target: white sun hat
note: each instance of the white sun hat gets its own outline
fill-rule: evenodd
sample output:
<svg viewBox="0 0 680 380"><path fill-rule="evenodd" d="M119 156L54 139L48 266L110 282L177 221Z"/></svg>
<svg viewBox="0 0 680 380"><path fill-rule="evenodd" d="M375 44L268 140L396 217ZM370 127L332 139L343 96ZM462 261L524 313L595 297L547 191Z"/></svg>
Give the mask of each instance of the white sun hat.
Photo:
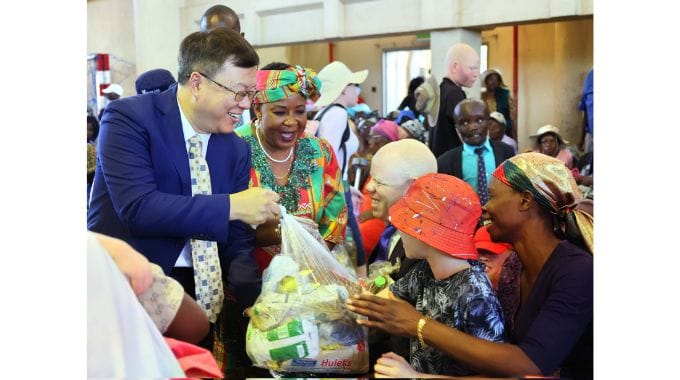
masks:
<svg viewBox="0 0 680 380"><path fill-rule="evenodd" d="M368 70L364 70L356 72L352 72L345 64L339 61L334 61L327 65L318 73L318 77L321 81L322 85L320 90L321 96L314 105L318 107L322 107L332 103L340 95L342 91L348 84L355 83L359 84L365 81L368 74Z"/></svg>
<svg viewBox="0 0 680 380"><path fill-rule="evenodd" d="M503 125L506 126L506 120L503 114L499 112L495 111L490 113L489 117L494 120Z"/></svg>
<svg viewBox="0 0 680 380"><path fill-rule="evenodd" d="M416 89L414 93L416 97L416 102L415 106L418 111L427 115L428 123L430 127L434 127L437 123L438 114L439 112L440 92L439 86L435 77L432 75L427 78L427 80Z"/></svg>

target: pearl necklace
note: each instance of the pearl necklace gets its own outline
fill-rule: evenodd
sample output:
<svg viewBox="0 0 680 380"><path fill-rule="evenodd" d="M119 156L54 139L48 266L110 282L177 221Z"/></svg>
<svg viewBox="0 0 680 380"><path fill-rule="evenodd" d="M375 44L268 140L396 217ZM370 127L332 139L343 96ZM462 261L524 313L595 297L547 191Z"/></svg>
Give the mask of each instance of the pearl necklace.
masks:
<svg viewBox="0 0 680 380"><path fill-rule="evenodd" d="M267 157L272 161L278 163L283 163L289 161L292 156L294 148L294 146L290 148L289 154L286 158L282 160L278 160L272 157L266 150L261 142L258 130L256 128L256 135L258 143L266 156Z"/></svg>

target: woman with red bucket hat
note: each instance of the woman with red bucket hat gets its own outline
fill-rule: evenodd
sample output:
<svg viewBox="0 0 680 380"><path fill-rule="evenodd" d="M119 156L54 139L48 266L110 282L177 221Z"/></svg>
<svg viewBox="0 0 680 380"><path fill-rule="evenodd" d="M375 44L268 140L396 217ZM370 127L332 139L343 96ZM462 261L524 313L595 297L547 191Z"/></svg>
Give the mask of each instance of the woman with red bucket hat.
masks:
<svg viewBox="0 0 680 380"><path fill-rule="evenodd" d="M480 262L473 237L481 212L481 206L478 196L471 186L458 178L443 174L432 173L422 176L413 182L404 197L390 208L390 221L400 231L406 256L413 259L421 259L407 274L392 285L382 296L408 306L411 314L416 315L415 334L408 335L402 325L399 329L385 329L390 333L411 336L410 365L403 357L391 352L379 358L375 367L376 376L412 377L440 375L459 376L475 375L477 371L426 343L421 334L423 327L431 321L437 321L447 327L457 329L476 338L499 343L504 341L504 327L501 307ZM360 301L348 300L348 309L364 314Z"/></svg>
<svg viewBox="0 0 680 380"><path fill-rule="evenodd" d="M522 263L520 287L521 303L515 318L515 329L510 338L510 343L498 343L476 338L456 329L425 317L405 301L378 298L370 295L356 295L351 302L351 310L369 317L360 324L407 336L415 337L484 375L512 377L529 375L558 376L576 379L591 379L593 375L592 328L593 314L593 215L580 207L582 197L572 176L562 161L539 153L524 153L504 161L493 173L489 186L490 199L483 209L485 223L493 241L512 243ZM404 368L403 363L392 361L387 364L392 371Z"/></svg>

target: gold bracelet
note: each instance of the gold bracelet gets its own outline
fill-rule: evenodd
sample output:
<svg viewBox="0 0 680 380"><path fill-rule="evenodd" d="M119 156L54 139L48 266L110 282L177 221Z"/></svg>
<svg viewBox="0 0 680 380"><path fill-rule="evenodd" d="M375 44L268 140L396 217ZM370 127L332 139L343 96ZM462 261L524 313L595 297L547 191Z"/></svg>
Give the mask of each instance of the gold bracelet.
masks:
<svg viewBox="0 0 680 380"><path fill-rule="evenodd" d="M423 348L425 348L429 347L425 342L423 338L423 330L426 323L430 318L426 316L419 318L419 320L417 326L417 336L418 340Z"/></svg>
<svg viewBox="0 0 680 380"><path fill-rule="evenodd" d="M276 238L280 241L279 242L282 240L281 235L281 226L279 223L275 228L275 230L274 230Z"/></svg>

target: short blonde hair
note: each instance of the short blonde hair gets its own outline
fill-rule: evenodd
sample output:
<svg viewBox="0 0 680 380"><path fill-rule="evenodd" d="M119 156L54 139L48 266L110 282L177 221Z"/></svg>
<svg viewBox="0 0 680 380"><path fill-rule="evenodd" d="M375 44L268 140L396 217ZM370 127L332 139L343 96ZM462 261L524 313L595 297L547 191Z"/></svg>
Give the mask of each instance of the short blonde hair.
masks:
<svg viewBox="0 0 680 380"><path fill-rule="evenodd" d="M380 148L373 158L373 161L378 160L385 160L395 167L399 168L404 180L416 179L426 174L437 172L437 161L430 149L426 145L419 141L414 139L406 139L392 142L391 142Z"/></svg>
<svg viewBox="0 0 680 380"><path fill-rule="evenodd" d="M445 62L447 70L450 73L452 64L456 61L467 60L468 56L472 53L477 54L473 47L463 42L453 44L448 50L445 58Z"/></svg>

